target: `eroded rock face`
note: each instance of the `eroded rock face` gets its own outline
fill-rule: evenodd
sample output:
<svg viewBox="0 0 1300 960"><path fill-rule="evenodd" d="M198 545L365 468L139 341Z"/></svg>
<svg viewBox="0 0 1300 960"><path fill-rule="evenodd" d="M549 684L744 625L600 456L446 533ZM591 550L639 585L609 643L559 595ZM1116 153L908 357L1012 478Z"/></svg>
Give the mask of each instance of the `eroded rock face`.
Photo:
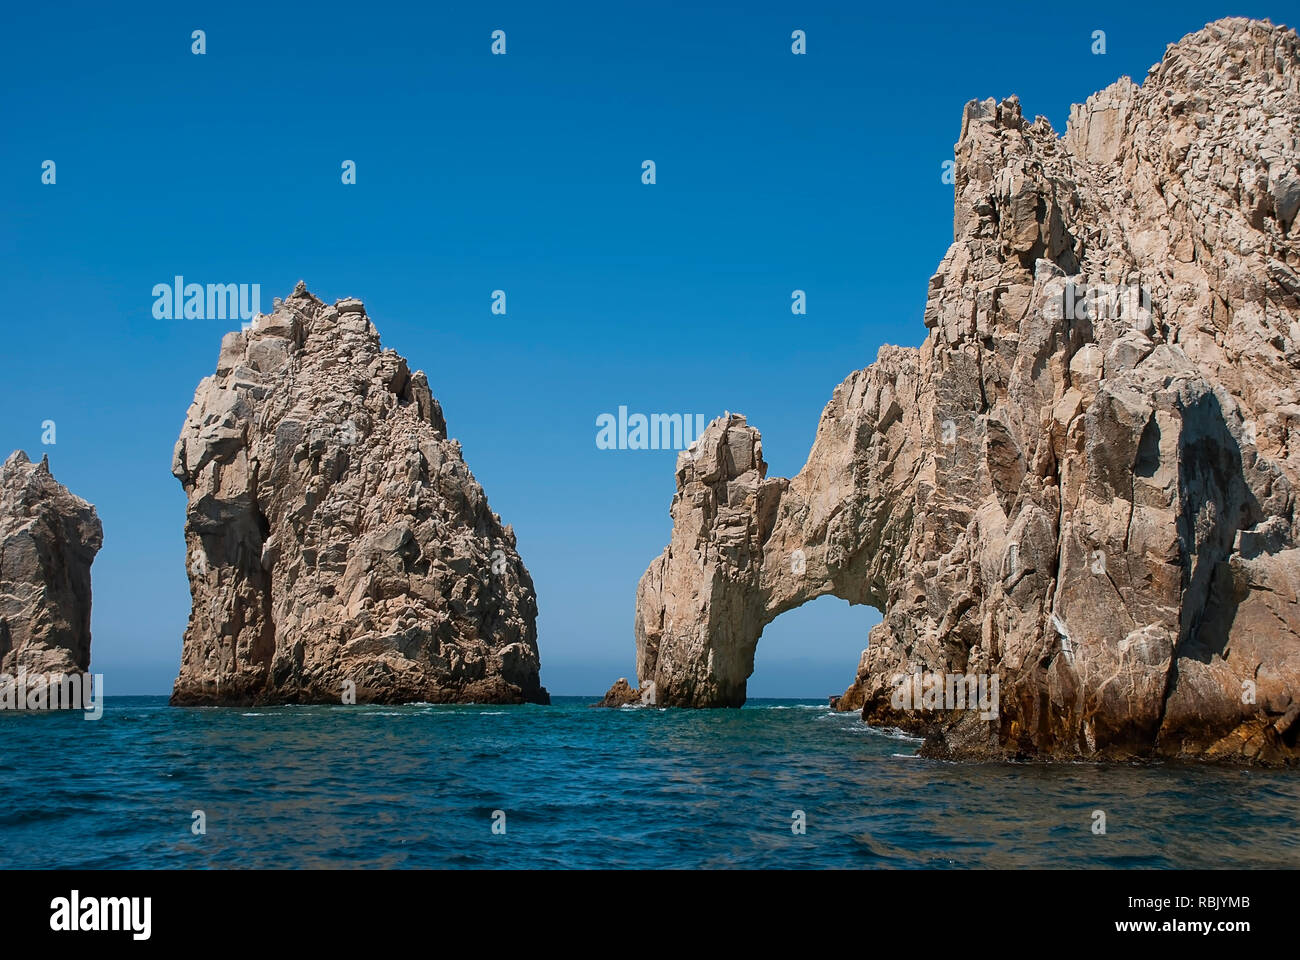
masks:
<svg viewBox="0 0 1300 960"><path fill-rule="evenodd" d="M410 373L404 358L384 348L360 301L346 298L328 307L299 284L292 295L246 330L224 337L216 374L200 383L175 450L173 470L188 495L185 543L193 604L173 704L341 702L354 687L356 702L549 702L540 681L534 585L518 554L513 528L502 525L467 466L422 372Z"/></svg>
<svg viewBox="0 0 1300 960"><path fill-rule="evenodd" d="M781 612L827 593L883 611L840 708L861 709L865 720L928 734L927 753L957 757L1125 758L1156 755L1285 763L1300 757L1300 528L1295 493L1300 477L1300 261L1300 47L1292 30L1231 18L1172 44L1140 88L1125 78L1074 109L1063 139L1042 118L1027 122L1016 99L968 103L958 143L954 241L930 283L924 321L931 331L920 349L890 348L834 389L805 468L792 479L767 478L758 432L735 415L711 424L698 450L679 456L671 543L640 580L636 614L638 671L662 705L739 705L762 628ZM1001 701L994 717L972 710L926 710L899 700L903 675L997 675Z"/></svg>
<svg viewBox="0 0 1300 960"><path fill-rule="evenodd" d="M46 458L34 465L22 451L15 451L0 468L0 674L15 676L23 669L29 674L82 674L90 668L91 565L103 542L102 526L93 506L70 492L52 478Z"/></svg>

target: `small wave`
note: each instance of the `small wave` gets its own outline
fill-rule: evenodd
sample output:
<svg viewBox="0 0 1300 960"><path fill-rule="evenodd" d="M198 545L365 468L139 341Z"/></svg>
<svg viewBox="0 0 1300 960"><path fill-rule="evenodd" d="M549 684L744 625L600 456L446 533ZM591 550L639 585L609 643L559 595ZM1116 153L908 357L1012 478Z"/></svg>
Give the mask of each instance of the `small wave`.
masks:
<svg viewBox="0 0 1300 960"><path fill-rule="evenodd" d="M891 739L905 740L920 743L924 742L925 737L920 737L894 727L878 728L863 724L867 730L873 733L887 737Z"/></svg>

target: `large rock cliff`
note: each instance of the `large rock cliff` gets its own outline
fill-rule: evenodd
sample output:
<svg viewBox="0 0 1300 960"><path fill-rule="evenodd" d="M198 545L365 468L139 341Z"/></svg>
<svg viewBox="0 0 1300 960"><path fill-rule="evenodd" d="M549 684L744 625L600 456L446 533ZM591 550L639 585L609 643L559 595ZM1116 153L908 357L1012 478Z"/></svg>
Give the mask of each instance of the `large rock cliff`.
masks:
<svg viewBox="0 0 1300 960"><path fill-rule="evenodd" d="M868 722L923 732L931 755L962 757L1116 758L1162 756L1295 762L1300 728L1300 391L1300 48L1293 30L1235 18L1219 21L1169 47L1141 87L1124 78L1073 109L1063 138L1044 119L1026 120L1016 99L968 103L956 148L954 241L931 281L923 319L930 332L919 350L884 346L875 363L839 384L826 407L806 466L792 479L767 478L758 431L734 415L711 425L697 450L679 456L671 542L638 586L635 628L641 689L668 706L740 705L760 632L778 614L827 593L883 612L840 707L860 709ZM952 703L899 699L917 675L998 677L998 710L922 709Z"/></svg>
<svg viewBox="0 0 1300 960"><path fill-rule="evenodd" d="M360 300L346 299L328 307L299 284L292 295L246 329L224 337L216 374L200 383L175 450L173 471L187 493L186 540L192 607L172 703L198 704L409 701L548 702L540 682L534 585L518 554L514 531L501 523L466 465L423 372L410 373L405 360L381 344Z"/></svg>
<svg viewBox="0 0 1300 960"><path fill-rule="evenodd" d="M55 481L45 458L33 465L23 451L15 451L0 468L0 674L15 676L23 669L30 674L82 674L90 668L91 565L103 542L102 527L94 507Z"/></svg>

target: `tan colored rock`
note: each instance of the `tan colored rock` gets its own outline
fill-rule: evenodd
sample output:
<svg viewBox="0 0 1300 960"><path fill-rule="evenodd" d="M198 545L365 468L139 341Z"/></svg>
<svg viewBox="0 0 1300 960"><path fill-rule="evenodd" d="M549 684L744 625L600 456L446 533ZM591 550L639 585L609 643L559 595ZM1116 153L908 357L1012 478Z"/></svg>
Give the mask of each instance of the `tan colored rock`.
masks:
<svg viewBox="0 0 1300 960"><path fill-rule="evenodd" d="M15 676L24 669L28 674L80 674L89 670L91 649L91 565L103 541L102 527L94 507L54 481L46 458L33 465L22 451L14 451L0 468L0 674Z"/></svg>
<svg viewBox="0 0 1300 960"><path fill-rule="evenodd" d="M423 372L411 373L404 358L384 348L360 301L348 298L328 307L300 285L271 314L224 338L216 374L200 383L175 450L173 470L188 495L185 543L193 604L173 704L228 704L344 701L353 692L357 702L549 702L539 680L535 591L509 526L503 526L467 467Z"/></svg>
<svg viewBox="0 0 1300 960"><path fill-rule="evenodd" d="M927 734L926 753L951 757L1129 758L1155 755L1275 763L1296 762L1300 688L1300 388L1300 259L1289 183L1300 174L1300 45L1293 30L1241 19L1221 20L1171 46L1140 88L1124 79L1075 110L1061 139L1042 118L1027 122L1016 99L968 103L956 149L954 241L930 284L924 319L931 332L919 350L884 346L875 363L839 384L826 407L805 467L792 479L767 478L758 432L737 415L710 424L696 457L679 456L671 542L638 586L635 626L639 677L661 705L739 706L762 628L780 613L827 593L883 611L840 709L861 709L865 720ZM897 699L913 674L997 677L997 715L969 709L929 709Z"/></svg>
<svg viewBox="0 0 1300 960"><path fill-rule="evenodd" d="M611 686L600 702L591 705L595 707L613 708L631 705L639 705L642 701L642 696L640 691L631 687L626 678L620 678Z"/></svg>

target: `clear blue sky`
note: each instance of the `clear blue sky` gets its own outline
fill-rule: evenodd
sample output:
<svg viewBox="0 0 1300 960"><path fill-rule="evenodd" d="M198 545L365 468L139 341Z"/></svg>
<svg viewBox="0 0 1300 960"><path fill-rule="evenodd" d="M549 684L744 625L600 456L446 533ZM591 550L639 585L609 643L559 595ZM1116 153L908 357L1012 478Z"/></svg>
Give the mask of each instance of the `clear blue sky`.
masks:
<svg viewBox="0 0 1300 960"><path fill-rule="evenodd" d="M189 608L183 546L184 495L169 471L172 448L198 380L213 372L226 321L155 321L150 288L179 274L195 282L260 283L265 307L303 278L320 298L361 297L387 345L424 370L494 509L513 525L539 594L543 680L555 694L600 693L618 675L634 676L632 620L636 580L668 540L674 452L597 450L595 420L603 412L745 413L762 432L772 476L798 472L833 387L886 343L919 344L926 283L951 239L952 188L941 181L967 99L1018 94L1028 115L1043 114L1061 131L1071 105L1125 73L1140 81L1169 43L1225 14L1286 19L1279 8L1201 3L995 4L738 3L311 4L296 12L238 1L216 4L7 4L0 18L7 51L0 63L0 276L5 302L0 448L48 454L57 479L97 505L107 533L94 569L93 664L111 694L168 692ZM847 686L875 612L826 597L773 623L761 641L750 696L824 696ZM791 316L793 289L807 290L808 316ZM492 30L507 31L507 56L489 54ZM57 445L41 447L41 421L57 421ZM790 54L793 29L807 31L808 55ZM490 314L492 290L507 291L507 316ZM191 30L206 30L207 54L191 55ZM357 162L357 185L340 183L342 161ZM41 163L57 162L57 184L41 185ZM641 162L657 162L657 184L641 184ZM1090 53L1094 29L1106 30L1107 54Z"/></svg>

